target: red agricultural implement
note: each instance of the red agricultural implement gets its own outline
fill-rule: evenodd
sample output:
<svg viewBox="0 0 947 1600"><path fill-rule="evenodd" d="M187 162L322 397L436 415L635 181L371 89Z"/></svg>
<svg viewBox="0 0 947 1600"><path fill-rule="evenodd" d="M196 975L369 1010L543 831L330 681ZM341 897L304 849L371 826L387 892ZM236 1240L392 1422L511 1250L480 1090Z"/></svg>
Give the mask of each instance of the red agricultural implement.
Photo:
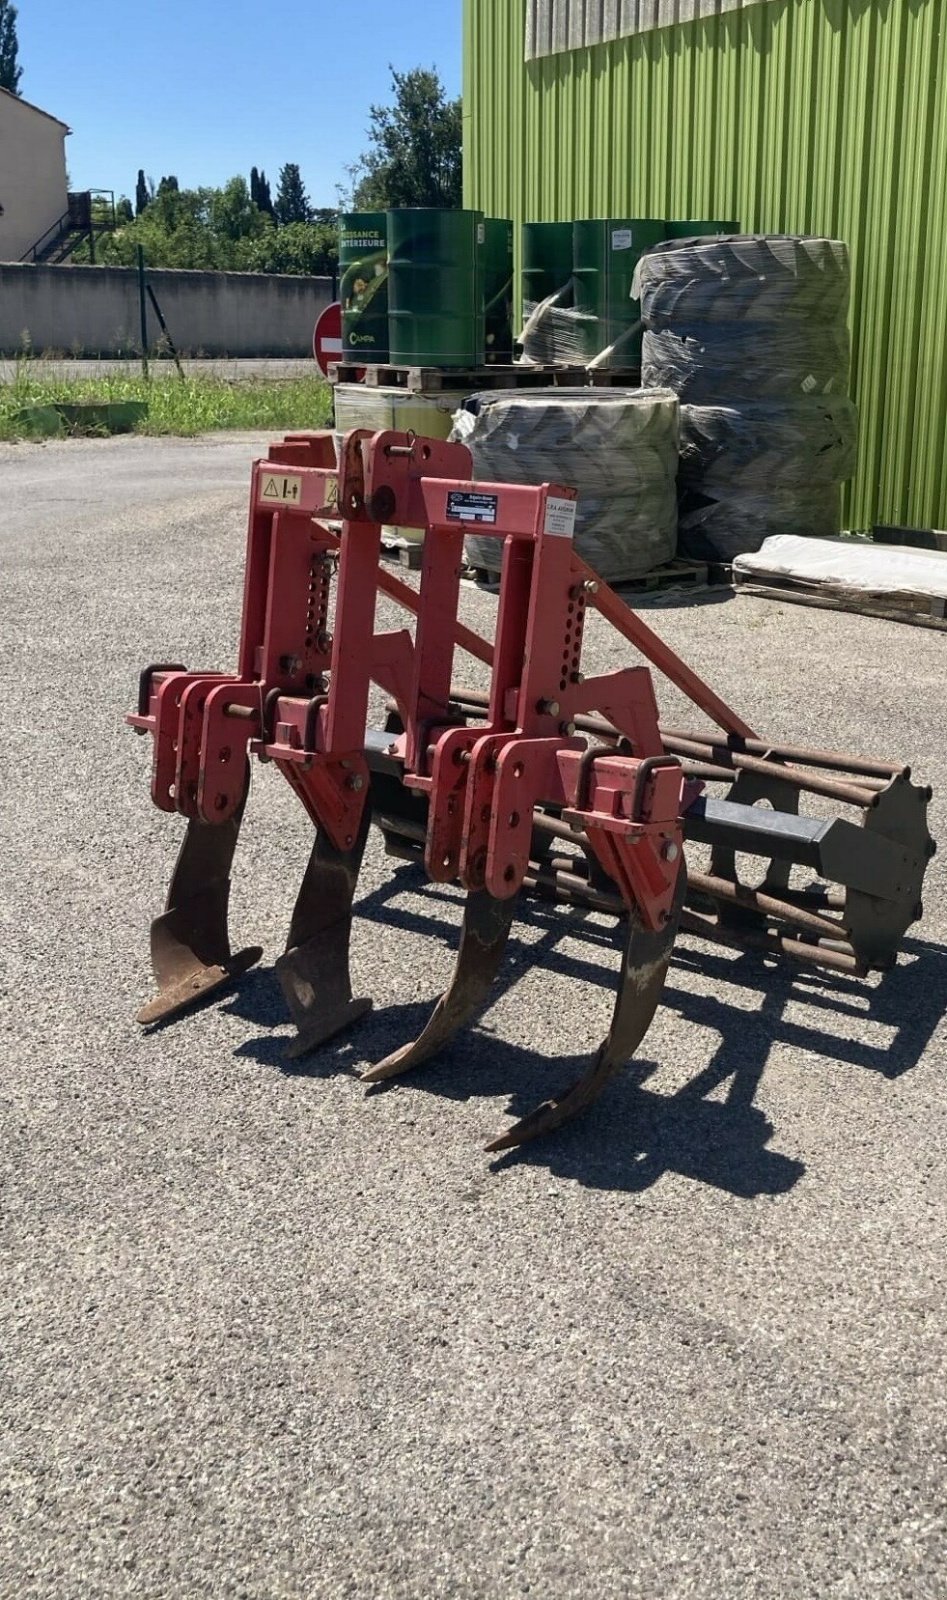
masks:
<svg viewBox="0 0 947 1600"><path fill-rule="evenodd" d="M422 861L430 879L468 890L456 969L422 1033L362 1074L371 1083L424 1063L482 1008L499 967L520 892L616 915L626 934L612 1025L580 1080L500 1135L487 1148L502 1149L549 1131L588 1104L638 1048L656 1009L678 932L856 976L893 965L904 932L920 917L922 878L934 847L926 825L930 790L912 784L908 767L821 750L776 745L758 737L575 555L573 489L474 483L466 447L392 432L352 431L337 451L332 433L291 434L253 468L240 653L236 673L194 673L172 664L147 668L131 725L153 738L152 798L160 809L185 815L187 827L164 914L152 924L151 948L158 993L139 1015L141 1024L161 1024L246 971L263 953L256 947L232 954L227 924L231 866L249 785L250 755L278 767L315 825L314 843L277 973L298 1033L289 1053L312 1051L369 1009L371 1000L353 998L348 964L353 898L370 822L378 824L390 854ZM464 535L471 527L504 541L495 639L487 642L457 620ZM603 675L582 676L583 630L592 606L644 660ZM427 529L418 591L380 567L381 523ZM675 684L713 726L702 731L671 729L659 721L651 667ZM491 667L489 693L460 688L453 678L458 649ZM416 617L415 630L376 632L376 597L381 592ZM391 700L386 727L367 728L372 684ZM700 849L706 871L685 865L684 842ZM815 796L823 814L804 815L799 801ZM748 885L745 858L756 858L755 884Z"/></svg>

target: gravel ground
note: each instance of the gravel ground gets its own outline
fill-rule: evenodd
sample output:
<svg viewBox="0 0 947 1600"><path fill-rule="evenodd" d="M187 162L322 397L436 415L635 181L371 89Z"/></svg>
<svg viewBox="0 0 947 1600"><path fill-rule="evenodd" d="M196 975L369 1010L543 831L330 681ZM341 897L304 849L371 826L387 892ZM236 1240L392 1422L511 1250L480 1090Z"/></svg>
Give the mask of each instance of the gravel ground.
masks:
<svg viewBox="0 0 947 1600"><path fill-rule="evenodd" d="M641 1057L585 1121L521 1155L491 1163L482 1140L558 1084L606 1027L618 954L604 923L534 909L518 924L505 983L480 1027L398 1087L367 1097L351 1071L409 1036L448 971L459 908L369 847L355 953L356 991L375 994L376 1013L336 1050L291 1073L280 1058L287 1027L272 974L308 849L309 824L276 773L258 769L235 874L234 937L266 945L264 964L224 1002L147 1039L131 1019L150 989L146 925L161 905L180 829L148 801L148 748L121 725L143 662L167 658L226 668L235 660L250 436L192 441L130 439L0 447L0 597L6 781L0 790L3 1288L0 1337L0 1595L13 1597L399 1597L773 1597L944 1597L947 1392L944 1340L947 933L946 850L933 863L925 919L884 985L781 974L755 960L683 944ZM758 726L778 736L909 757L937 789L932 829L945 838L944 636L888 623L721 595L649 606L647 619ZM622 652L593 624L588 660L614 665ZM467 620L489 624L495 599L467 593Z"/></svg>

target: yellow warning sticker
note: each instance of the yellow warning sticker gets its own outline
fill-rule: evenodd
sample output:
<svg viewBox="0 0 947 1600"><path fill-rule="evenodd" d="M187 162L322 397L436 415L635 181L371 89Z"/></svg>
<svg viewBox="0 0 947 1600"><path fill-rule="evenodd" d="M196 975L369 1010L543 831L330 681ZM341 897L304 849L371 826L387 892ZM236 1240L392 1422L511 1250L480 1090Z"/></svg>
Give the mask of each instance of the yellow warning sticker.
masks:
<svg viewBox="0 0 947 1600"><path fill-rule="evenodd" d="M265 503L291 506L300 504L302 489L302 480L299 476L282 473L269 473L262 476L261 498Z"/></svg>

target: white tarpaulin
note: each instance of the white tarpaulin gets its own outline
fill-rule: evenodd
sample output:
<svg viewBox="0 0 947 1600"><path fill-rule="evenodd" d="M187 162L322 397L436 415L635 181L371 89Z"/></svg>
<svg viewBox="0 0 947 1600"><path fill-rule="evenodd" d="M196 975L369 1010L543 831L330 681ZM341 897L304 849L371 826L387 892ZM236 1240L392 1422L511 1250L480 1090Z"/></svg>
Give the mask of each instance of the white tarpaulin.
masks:
<svg viewBox="0 0 947 1600"><path fill-rule="evenodd" d="M917 549L912 547L881 545L854 539L814 539L793 535L780 535L766 539L759 551L738 556L733 561L734 573L764 581L768 576L800 580L812 585L821 583L873 595L905 595L928 596L935 600L947 600L947 552Z"/></svg>
<svg viewBox="0 0 947 1600"><path fill-rule="evenodd" d="M528 0L525 59L533 59L646 32L766 4L773 0Z"/></svg>

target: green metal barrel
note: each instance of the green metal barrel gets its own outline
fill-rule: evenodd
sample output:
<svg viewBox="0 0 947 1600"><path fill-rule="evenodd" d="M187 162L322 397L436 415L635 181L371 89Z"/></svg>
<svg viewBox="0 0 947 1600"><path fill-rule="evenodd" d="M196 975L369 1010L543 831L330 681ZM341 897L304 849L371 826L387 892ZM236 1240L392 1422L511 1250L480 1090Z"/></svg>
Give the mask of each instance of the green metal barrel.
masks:
<svg viewBox="0 0 947 1600"><path fill-rule="evenodd" d="M717 220L665 220L665 237L669 240L736 234L740 232L739 224L733 221Z"/></svg>
<svg viewBox="0 0 947 1600"><path fill-rule="evenodd" d="M341 217L339 255L344 354L347 359L357 358L368 365L388 362L388 283L386 214L382 213L350 213Z"/></svg>
<svg viewBox="0 0 947 1600"><path fill-rule="evenodd" d="M513 358L513 224L509 219L486 218L484 223L485 233L484 258L485 346L486 359L490 362L511 363Z"/></svg>
<svg viewBox="0 0 947 1600"><path fill-rule="evenodd" d="M561 289L570 281L573 271L573 222L533 222L524 224L522 230L522 291L524 304L538 304Z"/></svg>
<svg viewBox="0 0 947 1600"><path fill-rule="evenodd" d="M486 231L482 212L466 210L404 209L387 212L389 255L389 334L391 364L448 367L480 366L484 359L484 321L483 262Z"/></svg>
<svg viewBox="0 0 947 1600"><path fill-rule="evenodd" d="M641 331L629 332L640 321L640 304L631 299L632 282L638 261L643 253L665 239L665 223L661 220L632 218L580 220L574 223L574 267L577 331L581 332L586 359L591 359L626 334L618 349L605 365L615 368L640 367L641 349Z"/></svg>

